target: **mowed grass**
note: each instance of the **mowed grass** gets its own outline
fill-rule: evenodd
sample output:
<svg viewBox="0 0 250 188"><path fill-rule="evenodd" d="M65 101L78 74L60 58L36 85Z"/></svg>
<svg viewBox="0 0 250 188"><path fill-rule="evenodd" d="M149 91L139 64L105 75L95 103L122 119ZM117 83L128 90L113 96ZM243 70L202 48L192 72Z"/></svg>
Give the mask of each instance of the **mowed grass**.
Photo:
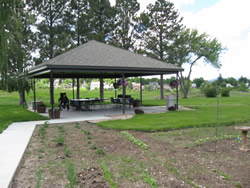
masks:
<svg viewBox="0 0 250 188"><path fill-rule="evenodd" d="M33 112L27 110L25 106L23 109L23 106L18 105L19 97L18 93L16 92L10 93L3 91L0 90L0 133L2 133L11 123L15 122L30 121L41 120L45 120L49 119L45 117Z"/></svg>
<svg viewBox="0 0 250 188"><path fill-rule="evenodd" d="M194 97L186 99L180 99L179 102L180 105L189 107L193 109L189 111L180 111L170 112L158 114L149 114L137 115L130 119L126 120L121 120L107 121L98 123L98 125L102 127L107 128L122 130L154 131L164 131L184 128L195 127L204 127L220 125L231 125L236 123L245 122L249 122L250 126L250 93L233 92L231 97L219 97L219 107L217 112L217 98ZM154 104L157 105L165 105L165 100L147 100L142 104L146 104L149 106ZM217 121L217 116L218 118L218 124Z"/></svg>
<svg viewBox="0 0 250 188"><path fill-rule="evenodd" d="M28 121L41 120L46 120L49 119L45 117L33 112L31 112L25 109L21 106L17 105L0 105L0 133L2 133L11 123L16 122Z"/></svg>
<svg viewBox="0 0 250 188"><path fill-rule="evenodd" d="M200 95L197 95L197 90L195 96L186 99L180 98L178 103L181 105L196 109L191 111L183 111L171 112L160 114L150 114L138 115L128 120L109 121L98 123L98 125L107 128L123 130L130 130L153 131L168 130L192 127L215 126L217 119L217 112L216 108L217 100L216 98L206 98ZM231 97L219 97L220 111L219 123L227 125L240 122L245 122L250 120L250 92L243 93L241 92L231 92ZM0 133L6 128L7 128L10 123L20 121L43 120L46 118L35 113L28 111L20 106L18 104L19 97L17 92L10 93L2 91L0 91ZM162 106L166 105L166 100L158 100L160 92L158 90L154 91L143 91L143 106ZM36 96L36 101L43 101L48 106L50 106L49 101L50 96L49 89L37 89ZM99 90L90 91L82 89L80 94L81 98L88 98L99 97ZM66 92L69 98L73 98L73 93L71 89L56 89L54 94L56 103L60 95L60 92ZM138 100L140 95L139 91L127 91L127 94ZM105 98L114 97L115 95L114 91L104 91ZM26 96L27 102L33 101L33 94L32 91ZM121 94L123 91L117 91L117 94Z"/></svg>
<svg viewBox="0 0 250 188"><path fill-rule="evenodd" d="M36 113L28 111L26 105L25 108L19 105L19 96L18 92L9 93L5 91L0 90L0 134L13 122L31 121L36 120L44 120L49 119ZM50 93L49 89L36 89L36 101L43 101L49 108L50 104ZM55 89L54 94L55 102L57 107L59 105L57 101L59 97L61 92L66 92L69 99L73 99L73 93L72 89ZM92 98L99 97L99 90L87 91L89 90L80 90L80 98ZM154 99L159 95L159 91L153 91L149 92L144 92L143 98L146 100L150 99ZM127 91L127 94L139 99L140 97L140 91ZM34 100L34 95L32 90L30 93L26 94L26 99L27 103ZM105 98L115 97L115 92L111 90L112 91L105 91ZM123 92L119 89L116 94L120 94ZM76 90L75 92L75 98L76 96Z"/></svg>
<svg viewBox="0 0 250 188"><path fill-rule="evenodd" d="M217 111L215 106L200 106L195 109L188 111L181 111L169 112L158 114L150 114L136 115L132 118L127 120L121 120L107 121L98 123L98 125L102 127L107 128L122 130L127 130L150 131L165 131L169 130L185 128L194 127L198 127L217 126ZM236 123L250 121L250 105L234 106L230 106L226 105L220 107L219 120L219 124L227 125L231 125Z"/></svg>

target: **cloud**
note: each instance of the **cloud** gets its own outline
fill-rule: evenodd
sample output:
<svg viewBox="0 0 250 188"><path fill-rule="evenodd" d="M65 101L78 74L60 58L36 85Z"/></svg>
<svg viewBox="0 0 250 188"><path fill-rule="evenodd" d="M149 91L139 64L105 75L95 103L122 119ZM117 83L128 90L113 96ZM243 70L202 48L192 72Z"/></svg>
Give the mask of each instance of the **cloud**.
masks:
<svg viewBox="0 0 250 188"><path fill-rule="evenodd" d="M201 76L207 79L212 79L216 77L221 73L223 77L234 77L238 78L242 75L246 77L250 78L249 70L250 70L249 54L250 52L250 20L249 22L250 14L249 8L250 6L250 0L218 0L218 2L211 6L197 11L182 11L181 6L194 5L196 0L171 0L179 10L184 18L183 22L186 26L190 28L194 28L198 29L200 33L205 32L212 37L216 37L223 45L229 49L221 56L222 69L218 70L200 62L193 70L192 74L192 78L201 77ZM145 10L147 5L150 3L154 4L155 0L138 0L141 6L141 10ZM116 0L111 0L113 6ZM186 66L184 68L188 69Z"/></svg>
<svg viewBox="0 0 250 188"><path fill-rule="evenodd" d="M181 14L184 18L184 24L191 28L196 28L201 32L205 32L211 36L217 38L222 44L229 49L222 55L221 60L223 66L220 71L221 75L225 77L239 77L242 75L248 77L250 76L249 72L250 66L248 55L250 51L250 23L248 19L250 18L250 13L249 9L250 5L250 1L246 0L219 0L217 3L210 7L201 10L197 12L191 12L193 11L185 12L181 12ZM200 76L200 73L208 71L208 67L201 68L203 66L199 67L199 72L193 72L193 77ZM216 76L214 71L208 73L203 76L210 79Z"/></svg>

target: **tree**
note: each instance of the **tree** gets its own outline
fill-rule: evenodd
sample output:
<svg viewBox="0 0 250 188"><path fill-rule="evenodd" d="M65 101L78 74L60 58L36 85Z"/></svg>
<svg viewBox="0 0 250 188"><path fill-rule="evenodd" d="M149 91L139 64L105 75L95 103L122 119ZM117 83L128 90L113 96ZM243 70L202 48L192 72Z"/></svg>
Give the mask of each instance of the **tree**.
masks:
<svg viewBox="0 0 250 188"><path fill-rule="evenodd" d="M167 62L169 48L178 35L180 30L182 30L183 26L181 23L182 18L180 18L177 10L175 10L173 3L165 0L157 0L154 5L150 3L147 8L147 12L143 12L140 17L139 25L137 29L138 33L138 38L141 39L141 47L140 52L145 54L148 56ZM163 85L161 84L161 95L162 100L163 98ZM161 82L163 84L163 76L161 75Z"/></svg>
<svg viewBox="0 0 250 188"><path fill-rule="evenodd" d="M239 81L240 85L242 83L246 83L244 84L248 83L248 79L245 77L241 76L238 81Z"/></svg>
<svg viewBox="0 0 250 188"><path fill-rule="evenodd" d="M111 39L110 38L109 43L115 46L128 50L133 48L135 41L134 35L136 27L137 18L136 15L138 12L140 8L140 6L137 0L125 0L127 1L121 0L116 0L116 4L115 7L116 11L115 24L115 30L113 31Z"/></svg>
<svg viewBox="0 0 250 188"><path fill-rule="evenodd" d="M224 80L221 74L219 74L219 76L217 80L217 85L220 86L221 84L221 82L222 84Z"/></svg>
<svg viewBox="0 0 250 188"><path fill-rule="evenodd" d="M111 37L111 34L114 29L114 24L115 10L114 8L110 6L110 4L109 0L89 0L89 6L90 8L87 14L88 26L88 33L86 33L88 40L94 40L92 39L102 42L106 42L107 39Z"/></svg>
<svg viewBox="0 0 250 188"><path fill-rule="evenodd" d="M204 60L202 61L216 68L220 68L221 66L219 59L222 52L226 48L223 48L221 43L218 42L216 38L211 39L207 34L203 33L204 34L199 34L197 30L185 29L173 43L170 48L168 56L168 62L179 66L183 66L183 64L188 64L189 68L188 75L184 78L182 71L179 78L181 87L185 98L187 98L190 86L190 78L192 71L193 66L200 60ZM186 79L187 84L184 84Z"/></svg>
<svg viewBox="0 0 250 188"><path fill-rule="evenodd" d="M227 81L225 82L229 83L233 86L237 86L238 85L238 81L234 78L232 77L227 78Z"/></svg>
<svg viewBox="0 0 250 188"><path fill-rule="evenodd" d="M15 0L17 1L11 0L13 1L7 1L0 4L1 15L0 20L1 24L0 25L1 35L0 39L1 47L1 64L0 62L1 70L0 77L2 81L2 89L6 90L10 92L15 91L19 91L19 104L22 105L26 102L25 99L25 91L29 92L30 86L29 81L25 76L25 72L26 68L30 65L31 58L31 54L33 49L33 44L32 40L34 35L31 31L31 25L33 24L33 20L28 13L29 13L27 6L21 1ZM22 79L18 78L22 73L23 75Z"/></svg>
<svg viewBox="0 0 250 188"><path fill-rule="evenodd" d="M193 81L193 83L195 83L197 87L197 88L201 88L199 87L206 81L201 77L199 78L195 78Z"/></svg>
<svg viewBox="0 0 250 188"><path fill-rule="evenodd" d="M29 6L32 7L32 12L37 19L37 24L36 24L38 32L37 33L37 46L40 55L39 59L36 59L36 64L41 63L58 55L65 51L66 51L72 47L73 43L71 35L71 28L64 19L68 6L67 0L59 0L55 1L49 0L38 0L36 1L29 1Z"/></svg>
<svg viewBox="0 0 250 188"><path fill-rule="evenodd" d="M89 23L91 19L88 15L89 10L90 12L89 1L87 0L71 0L65 12L64 22L70 29L71 27L71 35L75 43L76 41L77 45L78 46L88 41L87 33L91 32L90 31L90 27L89 29L88 24Z"/></svg>
<svg viewBox="0 0 250 188"><path fill-rule="evenodd" d="M13 36L11 32L9 30L11 29L7 28L11 25L9 23L13 22L13 20L20 21L15 12L15 7L16 3L20 3L19 1L11 0L2 0L0 4L0 50L0 68L1 72L0 73L1 85L2 89L6 89L7 88L8 74L10 68L8 60L8 52L11 46L10 43L12 40ZM17 23L15 21L13 24L14 27L14 23Z"/></svg>

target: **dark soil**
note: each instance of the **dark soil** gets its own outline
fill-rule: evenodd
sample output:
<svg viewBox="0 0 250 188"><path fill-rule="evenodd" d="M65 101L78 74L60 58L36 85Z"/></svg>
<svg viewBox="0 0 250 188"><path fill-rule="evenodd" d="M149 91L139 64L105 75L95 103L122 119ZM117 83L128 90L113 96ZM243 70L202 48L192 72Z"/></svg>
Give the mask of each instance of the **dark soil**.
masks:
<svg viewBox="0 0 250 188"><path fill-rule="evenodd" d="M74 171L73 175L76 179L76 187L104 188L111 187L124 187L129 188L139 187L143 188L148 187L235 187L250 187L250 160L249 152L240 152L237 148L235 140L225 139L217 141L215 150L215 142L207 142L197 146L192 144L193 142L188 132L190 129L159 133L150 133L129 131L134 137L142 141L148 145L148 149L143 149L130 141L118 131L114 130L106 130L89 123L83 122L68 124L53 124L46 128L46 134L44 139L39 133L39 130L42 125L37 126L35 130L15 176L11 187L15 188L26 187L62 187L69 186L69 163L73 163L74 167ZM64 142L61 147L55 140L60 133L64 138ZM228 131L232 131L234 127L228 127ZM67 153L67 149L71 151Z"/></svg>

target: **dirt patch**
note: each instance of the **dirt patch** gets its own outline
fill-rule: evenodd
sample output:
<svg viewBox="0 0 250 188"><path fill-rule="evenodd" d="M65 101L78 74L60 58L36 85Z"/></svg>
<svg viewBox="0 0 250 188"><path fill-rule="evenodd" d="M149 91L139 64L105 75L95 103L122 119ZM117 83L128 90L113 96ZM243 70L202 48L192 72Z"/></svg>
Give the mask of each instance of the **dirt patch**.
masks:
<svg viewBox="0 0 250 188"><path fill-rule="evenodd" d="M187 147L186 143L193 143L196 138L195 134L202 131L202 128L190 133L190 129L176 131L157 133L150 133L129 131L129 134L148 145L148 149L143 149L135 143L133 143L119 131L103 129L92 124L84 122L77 123L48 125L43 139L41 132L42 125L37 126L34 132L15 177L13 181L12 187L53 187L65 187L75 178L75 187L96 187L100 188L113 187L188 187L196 186L205 187L235 187L236 184L245 187L250 187L249 176L249 153L240 152L236 147L236 143L234 139L225 139L219 140L216 144L216 153L215 151L215 142L207 142L198 146L190 144ZM60 138L64 140L62 146L58 145ZM234 129L229 127L227 131L231 134ZM73 165L73 170L68 166L71 162ZM204 135L208 130L206 128Z"/></svg>
<svg viewBox="0 0 250 188"><path fill-rule="evenodd" d="M102 171L98 168L94 167L91 167L81 172L77 173L77 178L78 186L81 187L98 188L109 188L109 184L104 180Z"/></svg>

